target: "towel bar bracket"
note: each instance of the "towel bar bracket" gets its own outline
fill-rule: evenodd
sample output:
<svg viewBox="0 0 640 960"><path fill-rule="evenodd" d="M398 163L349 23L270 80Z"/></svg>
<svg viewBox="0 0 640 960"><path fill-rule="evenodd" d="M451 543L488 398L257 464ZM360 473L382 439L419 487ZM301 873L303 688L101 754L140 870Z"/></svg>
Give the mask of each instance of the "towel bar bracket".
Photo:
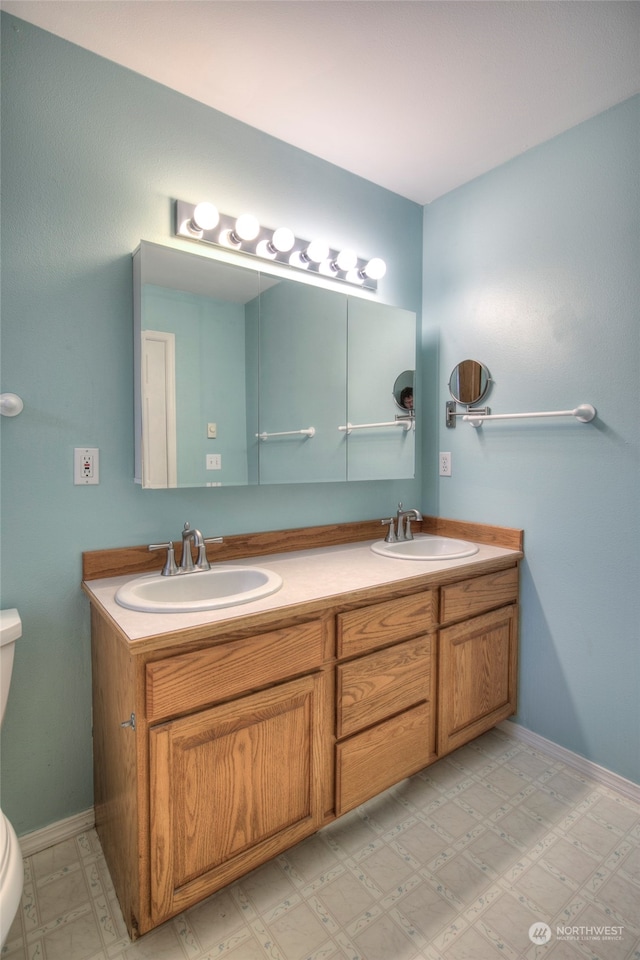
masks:
<svg viewBox="0 0 640 960"><path fill-rule="evenodd" d="M457 411L457 402L452 400L446 402L446 414L445 423L447 428L456 428L456 417L466 417L473 414L480 416L486 416L490 414L490 407L477 408L469 407L463 411Z"/></svg>

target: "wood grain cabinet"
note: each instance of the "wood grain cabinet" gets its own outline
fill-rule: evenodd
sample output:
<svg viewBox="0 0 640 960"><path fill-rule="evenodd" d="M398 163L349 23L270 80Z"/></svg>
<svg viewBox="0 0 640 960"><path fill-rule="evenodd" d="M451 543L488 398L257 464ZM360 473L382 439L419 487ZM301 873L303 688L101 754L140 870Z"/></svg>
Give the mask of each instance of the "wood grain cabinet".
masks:
<svg viewBox="0 0 640 960"><path fill-rule="evenodd" d="M440 576L339 594L321 607L311 604L145 639L142 644L131 643L100 605L92 602L92 654L94 701L94 783L96 826L129 932L134 939L298 842L327 823L465 743L516 711L518 565L509 558L457 579L451 569Z"/></svg>
<svg viewBox="0 0 640 960"><path fill-rule="evenodd" d="M518 584L518 570L514 567L499 573L468 579L440 589L440 618L442 623L457 621L450 626L443 626L439 633L439 679L437 752L440 757L469 741L515 713L517 688Z"/></svg>
<svg viewBox="0 0 640 960"><path fill-rule="evenodd" d="M315 673L149 729L150 777L154 788L150 794L151 916L156 922L171 916L318 829L322 821L322 695L323 673Z"/></svg>
<svg viewBox="0 0 640 960"><path fill-rule="evenodd" d="M338 652L344 654L361 653L358 658L337 665L336 815L340 815L422 768L435 758L435 636L437 591L427 591L419 594L369 606L338 616ZM371 649L376 651L362 655L363 651Z"/></svg>
<svg viewBox="0 0 640 960"><path fill-rule="evenodd" d="M158 660L153 650L132 657L109 621L93 610L94 780L96 825L131 937L139 936L316 831L326 820L327 809L333 809L332 736L333 673L330 665L333 640L333 622L327 617L226 640L217 636L186 651L179 633Z"/></svg>

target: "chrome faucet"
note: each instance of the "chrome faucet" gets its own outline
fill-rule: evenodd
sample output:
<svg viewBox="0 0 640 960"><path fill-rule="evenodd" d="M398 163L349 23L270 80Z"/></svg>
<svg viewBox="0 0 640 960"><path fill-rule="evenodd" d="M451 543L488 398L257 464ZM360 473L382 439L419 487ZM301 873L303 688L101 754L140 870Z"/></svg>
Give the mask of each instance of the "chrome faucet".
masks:
<svg viewBox="0 0 640 960"><path fill-rule="evenodd" d="M180 573L189 573L198 570L210 570L210 564L207 558L205 542L201 532L195 528L192 529L189 522L185 522L182 534L182 554L180 568ZM191 540L198 551L196 563L194 565L191 549ZM222 538L216 538L219 543Z"/></svg>
<svg viewBox="0 0 640 960"><path fill-rule="evenodd" d="M180 566L176 566L173 542L154 544L149 545L148 550L167 549L167 558L161 573L163 577L209 570L210 566L206 553L206 543L223 543L223 537L217 537L204 539L200 531L196 528L192 529L189 522L185 522L182 534L182 554ZM191 548L192 541L197 550L197 558L194 564Z"/></svg>
<svg viewBox="0 0 640 960"><path fill-rule="evenodd" d="M420 520L423 519L421 512L415 508L404 510L402 502L398 503L397 518L397 541L404 541L413 540L413 534L411 528L411 519Z"/></svg>

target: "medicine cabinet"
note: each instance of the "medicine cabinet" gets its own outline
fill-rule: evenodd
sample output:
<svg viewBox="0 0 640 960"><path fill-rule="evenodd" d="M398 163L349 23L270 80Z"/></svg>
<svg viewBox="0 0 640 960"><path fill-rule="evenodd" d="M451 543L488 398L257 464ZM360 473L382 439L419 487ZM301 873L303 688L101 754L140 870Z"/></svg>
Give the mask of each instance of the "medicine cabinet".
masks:
<svg viewBox="0 0 640 960"><path fill-rule="evenodd" d="M414 372L416 365L416 314L345 293L192 253L143 241L134 254L135 478L144 488L192 487L412 478L415 470Z"/></svg>

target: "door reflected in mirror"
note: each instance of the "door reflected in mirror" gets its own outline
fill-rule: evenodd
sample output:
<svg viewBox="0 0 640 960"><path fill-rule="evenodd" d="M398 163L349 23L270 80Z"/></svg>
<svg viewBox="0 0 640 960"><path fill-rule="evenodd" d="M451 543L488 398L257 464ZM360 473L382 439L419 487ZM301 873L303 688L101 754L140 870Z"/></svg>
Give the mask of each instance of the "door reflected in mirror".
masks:
<svg viewBox="0 0 640 960"><path fill-rule="evenodd" d="M473 405L481 401L487 392L491 381L490 375L486 366L476 361L467 359L461 362L453 369L449 382L449 388L452 398L459 403L467 405Z"/></svg>

